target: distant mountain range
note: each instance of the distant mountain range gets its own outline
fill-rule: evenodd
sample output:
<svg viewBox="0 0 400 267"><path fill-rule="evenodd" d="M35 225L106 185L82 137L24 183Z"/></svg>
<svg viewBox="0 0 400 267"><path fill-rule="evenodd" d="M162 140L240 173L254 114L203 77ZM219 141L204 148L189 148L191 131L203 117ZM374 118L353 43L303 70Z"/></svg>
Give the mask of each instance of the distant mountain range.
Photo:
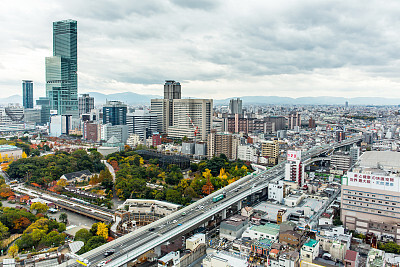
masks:
<svg viewBox="0 0 400 267"><path fill-rule="evenodd" d="M108 95L96 92L90 92L89 95L94 97L95 99L95 105L101 104L102 103L106 103L106 100L118 100L130 105L139 104L146 104L150 105L151 99L158 98L162 98L162 96L154 95L144 95L131 92L108 94Z"/></svg>
<svg viewBox="0 0 400 267"><path fill-rule="evenodd" d="M9 104L16 103L22 104L22 96L20 95L14 95L4 98L0 98L0 104L5 105L11 103Z"/></svg>
<svg viewBox="0 0 400 267"><path fill-rule="evenodd" d="M303 97L297 98L273 96L244 96L240 97L242 100L244 105L253 104L266 104L311 105L344 105L347 100L350 105L400 105L400 98L363 97L350 98L338 97L330 97L326 96L316 97ZM106 100L118 100L130 105L141 104L145 104L150 105L151 99L158 98L162 98L162 96L156 95L144 95L131 92L108 94L108 95L96 92L91 92L88 94L95 98L95 104L101 104L106 102ZM22 104L22 97L19 95L14 95L6 98L0 98L0 104L4 105L10 103L18 103ZM220 105L229 104L229 100L233 98L227 98L220 100L214 100L214 104Z"/></svg>
<svg viewBox="0 0 400 267"><path fill-rule="evenodd" d="M313 97L305 97L293 98L289 97L269 96L244 96L240 97L242 100L244 105L247 104L277 104L300 105L344 105L347 100L350 105L400 105L400 99L396 98L365 97L348 98L340 97L331 97L327 96ZM228 104L231 98L220 100L215 100L214 103L217 104Z"/></svg>

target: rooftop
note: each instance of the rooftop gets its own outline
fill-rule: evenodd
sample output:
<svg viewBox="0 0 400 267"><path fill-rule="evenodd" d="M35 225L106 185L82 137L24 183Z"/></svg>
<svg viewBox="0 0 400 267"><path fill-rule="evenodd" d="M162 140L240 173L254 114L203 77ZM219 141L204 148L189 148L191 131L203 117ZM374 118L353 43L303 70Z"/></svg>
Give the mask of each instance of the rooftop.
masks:
<svg viewBox="0 0 400 267"><path fill-rule="evenodd" d="M239 215L235 215L225 220L224 223L228 224L229 225L237 226L240 225L247 220L247 217Z"/></svg>
<svg viewBox="0 0 400 267"><path fill-rule="evenodd" d="M318 241L314 239L310 239L303 245L306 246L311 247L315 247L318 243L320 241Z"/></svg>
<svg viewBox="0 0 400 267"><path fill-rule="evenodd" d="M380 166L384 168L385 169L390 169L394 168L396 169L400 168L400 153L391 151L366 151L365 153L361 155L358 165L362 167L373 168L377 168Z"/></svg>
<svg viewBox="0 0 400 267"><path fill-rule="evenodd" d="M279 234L279 232L280 226L276 224L268 223L264 224L266 225L252 226L250 229L254 231L260 232L271 235L275 235Z"/></svg>
<svg viewBox="0 0 400 267"><path fill-rule="evenodd" d="M358 252L350 250L347 250L345 256L345 260L353 261L357 261L356 260L358 253Z"/></svg>
<svg viewBox="0 0 400 267"><path fill-rule="evenodd" d="M270 248L272 244L274 241L270 239L266 239L268 238L264 239L261 239L254 242L254 246L265 248Z"/></svg>
<svg viewBox="0 0 400 267"><path fill-rule="evenodd" d="M22 149L12 145L0 145L0 153L3 152L15 150L22 150Z"/></svg>

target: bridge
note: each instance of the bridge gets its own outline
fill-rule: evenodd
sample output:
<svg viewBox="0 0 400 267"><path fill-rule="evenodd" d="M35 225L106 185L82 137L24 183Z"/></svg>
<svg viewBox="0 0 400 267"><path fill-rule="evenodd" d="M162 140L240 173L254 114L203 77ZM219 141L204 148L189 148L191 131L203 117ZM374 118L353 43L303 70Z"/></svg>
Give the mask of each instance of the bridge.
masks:
<svg viewBox="0 0 400 267"><path fill-rule="evenodd" d="M100 221L107 222L112 222L114 215L112 211L106 209L89 203L81 202L72 199L61 195L43 190L35 189L28 187L24 186L20 184L16 187L11 188L19 193L28 195L36 198L36 197L53 203L57 206L65 209Z"/></svg>
<svg viewBox="0 0 400 267"><path fill-rule="evenodd" d="M156 253L160 253L160 246L171 239L176 238L190 232L221 214L222 219L226 218L229 208L235 207L240 210L244 200L254 201L258 197L266 194L269 182L274 182L284 178L285 162L281 163L268 170L262 171L248 175L237 181L182 209L171 214L157 221L142 227L124 236L81 255L85 259L94 265L104 260L109 261L105 266L125 266L127 262L135 261L139 256L154 248ZM320 146L303 153L302 159L307 160L333 149L352 144L361 141L362 137L360 136L329 145ZM211 198L223 193L227 196L218 202L214 203ZM72 259L67 262L60 266L80 266L76 261ZM103 255L108 249L115 249L116 252L112 255L105 258ZM312 220L316 220L316 215Z"/></svg>

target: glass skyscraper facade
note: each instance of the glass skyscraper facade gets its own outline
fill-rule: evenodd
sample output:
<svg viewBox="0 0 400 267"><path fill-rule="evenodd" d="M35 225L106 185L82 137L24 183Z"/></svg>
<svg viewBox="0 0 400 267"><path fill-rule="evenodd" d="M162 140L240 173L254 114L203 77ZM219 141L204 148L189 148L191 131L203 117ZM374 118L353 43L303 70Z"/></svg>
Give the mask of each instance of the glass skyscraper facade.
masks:
<svg viewBox="0 0 400 267"><path fill-rule="evenodd" d="M50 100L46 97L41 97L37 100L36 101L36 105L41 107L41 124L47 124L50 120L50 108L51 110Z"/></svg>
<svg viewBox="0 0 400 267"><path fill-rule="evenodd" d="M23 88L23 106L25 109L32 108L33 108L33 81L27 80L23 80L22 86Z"/></svg>
<svg viewBox="0 0 400 267"><path fill-rule="evenodd" d="M53 57L46 57L46 95L50 102L51 110L57 110L57 115L72 115L74 118L79 116L78 110L77 61L77 22L74 20L65 20L61 21L53 22Z"/></svg>

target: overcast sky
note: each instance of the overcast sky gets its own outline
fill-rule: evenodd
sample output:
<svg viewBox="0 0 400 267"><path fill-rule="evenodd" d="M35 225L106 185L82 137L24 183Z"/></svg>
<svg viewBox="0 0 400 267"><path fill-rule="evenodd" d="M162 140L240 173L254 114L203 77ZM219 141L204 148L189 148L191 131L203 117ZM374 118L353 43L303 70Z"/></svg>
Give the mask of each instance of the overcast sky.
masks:
<svg viewBox="0 0 400 267"><path fill-rule="evenodd" d="M78 20L78 61L79 93L95 91L108 94L129 91L142 94L162 94L164 80L172 79L182 82L182 96L213 98L218 99L237 96L253 95L300 96L363 96L400 97L400 1L328 1L314 0L273 1L259 0L255 1L203 0L129 0L108 1L100 0L34 1L0 0L0 97L22 94L21 79L33 79L35 98L45 94L45 56L52 56L52 22L65 19Z"/></svg>

